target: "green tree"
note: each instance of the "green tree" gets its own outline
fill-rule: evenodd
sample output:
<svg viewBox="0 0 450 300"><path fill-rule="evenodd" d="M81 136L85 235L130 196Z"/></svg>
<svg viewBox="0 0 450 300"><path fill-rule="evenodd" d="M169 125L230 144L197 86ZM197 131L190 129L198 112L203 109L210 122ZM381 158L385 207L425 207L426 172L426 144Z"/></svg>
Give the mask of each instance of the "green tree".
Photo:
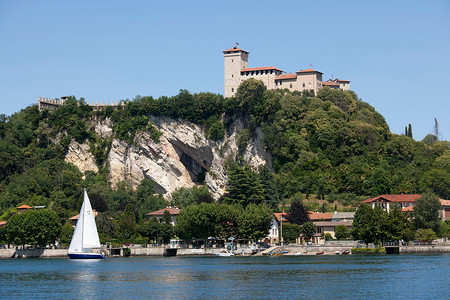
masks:
<svg viewBox="0 0 450 300"><path fill-rule="evenodd" d="M182 210L181 213L177 219L177 223L175 229L177 235L186 240L197 239L202 239L206 240L208 237L215 236L219 233L220 229L219 209L217 208L220 206L215 203L200 203L202 204L189 206Z"/></svg>
<svg viewBox="0 0 450 300"><path fill-rule="evenodd" d="M19 245L25 245L27 241L27 235L24 224L24 214L15 214L10 217L5 226L3 232L5 239L8 244Z"/></svg>
<svg viewBox="0 0 450 300"><path fill-rule="evenodd" d="M64 245L69 245L71 241L73 235L74 229L72 225L68 222L62 226L60 236L60 242Z"/></svg>
<svg viewBox="0 0 450 300"><path fill-rule="evenodd" d="M176 207L184 208L190 205L205 203L213 203L214 199L209 192L208 187L204 186L198 187L195 186L191 188L182 188L178 189L171 194L171 198L172 198L171 202L173 206L178 206Z"/></svg>
<svg viewBox="0 0 450 300"><path fill-rule="evenodd" d="M430 242L438 238L438 237L434 231L430 228L425 229L421 228L417 230L416 237L419 241L426 242Z"/></svg>
<svg viewBox="0 0 450 300"><path fill-rule="evenodd" d="M421 229L431 229L439 235L441 224L440 226L439 210L441 209L441 205L438 197L430 192L427 192L415 201L414 210L414 220L413 222L416 228Z"/></svg>
<svg viewBox="0 0 450 300"><path fill-rule="evenodd" d="M343 225L337 225L335 229L335 238L339 240L348 238L349 236L349 231L347 226Z"/></svg>
<svg viewBox="0 0 450 300"><path fill-rule="evenodd" d="M13 215L8 221L5 227L5 234L7 242L19 245L23 245L27 244L34 245L45 246L50 243L54 243L60 234L61 228L58 217L53 211L46 209L40 210L29 210L21 214Z"/></svg>
<svg viewBox="0 0 450 300"><path fill-rule="evenodd" d="M259 180L262 186L265 202L270 208L274 210L278 207L279 201L278 190L277 192L276 183L274 177L272 173L267 166L263 165L261 165L258 169L258 174Z"/></svg>
<svg viewBox="0 0 450 300"><path fill-rule="evenodd" d="M116 236L117 228L118 227L116 223L115 223L109 218L107 213L99 213L96 218L96 224L98 232L101 238L106 240L117 237Z"/></svg>
<svg viewBox="0 0 450 300"><path fill-rule="evenodd" d="M173 236L174 234L174 229L172 224L172 220L169 211L166 210L163 215L161 224L160 225L160 237L162 238L162 242L163 244L167 244Z"/></svg>
<svg viewBox="0 0 450 300"><path fill-rule="evenodd" d="M316 227L312 221L308 221L304 223L301 228L301 233L302 233L305 240L309 240L313 237L316 232Z"/></svg>
<svg viewBox="0 0 450 300"><path fill-rule="evenodd" d="M156 241L158 238L160 234L161 229L161 225L155 216L154 216L149 220L148 220L141 225L139 226L138 231L143 237L147 237L151 240Z"/></svg>
<svg viewBox="0 0 450 300"><path fill-rule="evenodd" d="M227 168L228 174L228 179L227 188L229 197L224 200L225 203L232 204L241 204L244 208L251 203L254 204L261 204L264 200L264 193L263 188L258 178L257 174L250 169L250 167L246 166L242 168L236 164L232 164Z"/></svg>
<svg viewBox="0 0 450 300"><path fill-rule="evenodd" d="M382 225L382 230L385 234L384 233L385 239L382 241L396 241L400 240L404 237L405 231L411 226L410 222L405 214L401 210L398 206L391 207L391 209L387 217L383 226Z"/></svg>
<svg viewBox="0 0 450 300"><path fill-rule="evenodd" d="M241 216L239 220L239 227L240 233L242 238L249 239L253 241L256 241L263 238L268 235L271 226L272 216L272 211L264 204L257 205L255 204L249 204L245 209Z"/></svg>
<svg viewBox="0 0 450 300"><path fill-rule="evenodd" d="M356 239L363 240L367 243L372 243L376 241L379 234L379 220L376 215L374 210L365 203L361 203L355 214L351 232L352 236Z"/></svg>
<svg viewBox="0 0 450 300"><path fill-rule="evenodd" d="M135 233L136 229L136 218L135 213L131 204L128 204L125 209L119 220L118 225L118 230L121 238L125 241L132 239Z"/></svg>
<svg viewBox="0 0 450 300"><path fill-rule="evenodd" d="M290 243L295 243L297 238L299 238L301 232L301 228L299 225L295 224L288 223L284 223L283 226L283 233L282 233L284 242L285 241L287 241Z"/></svg>
<svg viewBox="0 0 450 300"><path fill-rule="evenodd" d="M302 225L308 221L309 221L309 214L305 206L303 205L302 200L300 196L295 196L292 201L290 208L290 210L287 216L288 221L293 224Z"/></svg>

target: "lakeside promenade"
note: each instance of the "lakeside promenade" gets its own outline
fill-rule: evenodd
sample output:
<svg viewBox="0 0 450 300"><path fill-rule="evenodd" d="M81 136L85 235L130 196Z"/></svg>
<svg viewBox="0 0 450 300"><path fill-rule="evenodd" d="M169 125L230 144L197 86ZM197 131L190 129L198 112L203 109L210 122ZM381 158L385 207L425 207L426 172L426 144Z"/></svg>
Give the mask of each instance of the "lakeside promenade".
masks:
<svg viewBox="0 0 450 300"><path fill-rule="evenodd" d="M292 255L315 255L319 252L323 252L323 255L335 255L337 251L340 253L347 251L351 252L352 246L334 246L312 245L289 245L287 246L273 247L257 253L249 247L235 249L235 254L247 256L256 255L267 255L271 252L276 253L285 252L282 254L287 256ZM67 257L67 253L68 249L45 249L41 248L33 249L21 249L12 248L8 249L0 249L0 259L15 258L48 258ZM399 247L399 254L427 254L450 253L450 245L405 245ZM176 251L176 256L212 256L226 248L178 248ZM167 256L167 250L172 248L160 247L130 247L131 251L130 256ZM123 248L113 248L112 257L123 257Z"/></svg>

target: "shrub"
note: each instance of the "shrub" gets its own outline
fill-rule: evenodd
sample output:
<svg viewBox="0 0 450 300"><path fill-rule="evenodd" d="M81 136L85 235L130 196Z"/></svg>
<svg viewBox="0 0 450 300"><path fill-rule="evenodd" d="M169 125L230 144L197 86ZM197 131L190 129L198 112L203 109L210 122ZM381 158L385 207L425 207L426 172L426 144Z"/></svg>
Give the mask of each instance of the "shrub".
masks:
<svg viewBox="0 0 450 300"><path fill-rule="evenodd" d="M386 254L386 251L384 247L378 247L376 248L352 248L351 250L352 254L376 254L381 255Z"/></svg>

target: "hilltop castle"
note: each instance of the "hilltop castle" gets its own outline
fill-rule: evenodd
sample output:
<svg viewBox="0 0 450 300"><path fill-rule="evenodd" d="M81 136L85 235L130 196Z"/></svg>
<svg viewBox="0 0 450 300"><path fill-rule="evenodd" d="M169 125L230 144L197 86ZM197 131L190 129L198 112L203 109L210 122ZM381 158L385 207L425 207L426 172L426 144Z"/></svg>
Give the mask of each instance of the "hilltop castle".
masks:
<svg viewBox="0 0 450 300"><path fill-rule="evenodd" d="M234 96L240 84L247 79L254 78L263 82L268 89L286 89L293 91L314 90L315 94L321 87L326 86L335 89L349 90L351 82L347 80L333 79L323 82L322 77L323 73L312 69L301 70L295 73L286 73L279 69L273 66L265 67L258 67L248 68L248 60L249 52L236 47L223 51L224 55L224 96L229 97Z"/></svg>

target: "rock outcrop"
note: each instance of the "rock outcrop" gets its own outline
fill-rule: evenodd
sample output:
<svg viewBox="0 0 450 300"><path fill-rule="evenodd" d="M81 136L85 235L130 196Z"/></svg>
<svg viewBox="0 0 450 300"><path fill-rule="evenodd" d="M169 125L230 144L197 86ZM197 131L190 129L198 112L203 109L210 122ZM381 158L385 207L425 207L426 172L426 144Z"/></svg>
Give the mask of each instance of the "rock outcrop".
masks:
<svg viewBox="0 0 450 300"><path fill-rule="evenodd" d="M79 170L83 173L87 171L91 171L98 172L99 170L94 157L91 153L89 144L86 143L80 144L74 140L72 140L68 147L68 150L65 159L68 162L73 164L78 167Z"/></svg>
<svg viewBox="0 0 450 300"><path fill-rule="evenodd" d="M132 145L113 138L108 158L111 185L115 187L119 181L128 180L135 189L143 178L149 178L156 183L157 192L168 194L182 187L190 187L204 182L216 199L225 193L227 178L225 163L227 159L235 159L238 153L237 136L244 127L241 121L237 120L232 125L229 133L222 141L214 141L206 138L203 130L200 126L181 120L157 117L149 117L158 130L162 132L159 142L154 142L146 132L137 133ZM86 144L80 145L72 141L65 159L74 164L83 172L87 170L98 171L95 161ZM250 140L243 155L244 160L251 166L255 168L262 164L271 164L271 157L265 150L261 142L262 132L257 130L255 139ZM111 120L95 123L95 130L97 135L103 138L108 138L112 136Z"/></svg>

